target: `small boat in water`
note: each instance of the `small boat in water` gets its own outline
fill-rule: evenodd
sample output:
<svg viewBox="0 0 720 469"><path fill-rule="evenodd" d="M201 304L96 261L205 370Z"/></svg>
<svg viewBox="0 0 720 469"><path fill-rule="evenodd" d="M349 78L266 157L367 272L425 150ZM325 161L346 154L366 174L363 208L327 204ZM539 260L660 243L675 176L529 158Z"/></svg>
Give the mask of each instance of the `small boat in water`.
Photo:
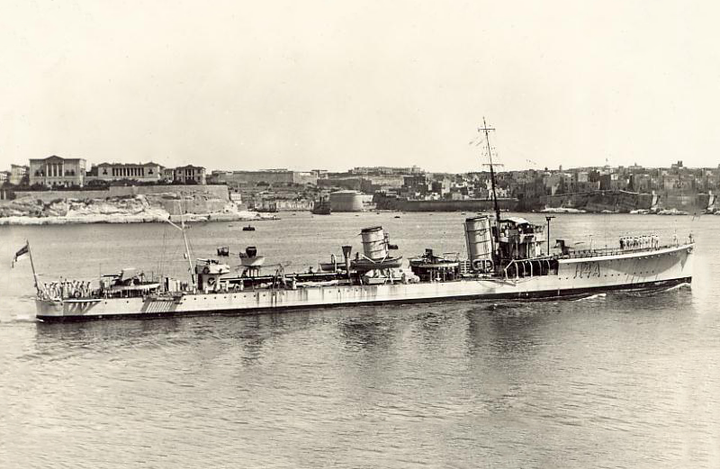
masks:
<svg viewBox="0 0 720 469"><path fill-rule="evenodd" d="M247 225L242 228L243 231L254 231L256 230L254 226L250 225Z"/></svg>
<svg viewBox="0 0 720 469"><path fill-rule="evenodd" d="M315 202L311 211L311 213L318 215L330 215L332 211L330 201L324 198L319 201Z"/></svg>

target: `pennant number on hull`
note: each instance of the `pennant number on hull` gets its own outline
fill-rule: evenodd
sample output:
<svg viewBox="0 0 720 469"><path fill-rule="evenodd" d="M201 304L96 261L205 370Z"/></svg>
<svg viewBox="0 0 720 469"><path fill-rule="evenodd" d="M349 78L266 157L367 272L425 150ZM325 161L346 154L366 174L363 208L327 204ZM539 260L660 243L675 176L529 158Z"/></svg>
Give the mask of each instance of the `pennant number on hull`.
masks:
<svg viewBox="0 0 720 469"><path fill-rule="evenodd" d="M595 262L591 263L580 263L576 264L576 270L574 278L584 278L601 277L600 263Z"/></svg>

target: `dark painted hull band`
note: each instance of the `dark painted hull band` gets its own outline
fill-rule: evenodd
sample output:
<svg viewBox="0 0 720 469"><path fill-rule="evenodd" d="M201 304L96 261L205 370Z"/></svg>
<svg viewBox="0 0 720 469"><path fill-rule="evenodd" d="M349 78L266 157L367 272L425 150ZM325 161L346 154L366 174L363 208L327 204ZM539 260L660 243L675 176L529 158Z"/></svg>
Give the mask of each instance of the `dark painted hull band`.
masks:
<svg viewBox="0 0 720 469"><path fill-rule="evenodd" d="M549 290L534 292L525 292L518 294L488 294L469 296L455 296L415 299L382 300L353 303L335 303L320 305L309 305L287 306L271 308L254 308L223 310L202 311L116 314L112 314L92 316L37 316L37 319L48 323L85 321L103 319L154 319L181 316L185 317L219 315L232 315L237 316L259 314L270 314L283 311L341 307L350 307L392 304L432 303L455 301L474 301L507 300L556 299L577 297L611 291L620 291L657 290L679 285L691 283L693 277L686 277L677 279L617 286L607 286L561 290Z"/></svg>

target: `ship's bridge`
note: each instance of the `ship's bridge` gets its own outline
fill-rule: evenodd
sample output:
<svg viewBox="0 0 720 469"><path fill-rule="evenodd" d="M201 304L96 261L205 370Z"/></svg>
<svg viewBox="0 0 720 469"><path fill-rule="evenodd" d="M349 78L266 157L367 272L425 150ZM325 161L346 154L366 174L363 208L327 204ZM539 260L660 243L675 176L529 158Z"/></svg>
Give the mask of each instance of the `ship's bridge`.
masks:
<svg viewBox="0 0 720 469"><path fill-rule="evenodd" d="M541 246L546 240L546 236L544 226L540 225L534 225L524 218L518 217L508 217L501 220L499 226L498 239L504 259L517 259L532 258L541 255Z"/></svg>

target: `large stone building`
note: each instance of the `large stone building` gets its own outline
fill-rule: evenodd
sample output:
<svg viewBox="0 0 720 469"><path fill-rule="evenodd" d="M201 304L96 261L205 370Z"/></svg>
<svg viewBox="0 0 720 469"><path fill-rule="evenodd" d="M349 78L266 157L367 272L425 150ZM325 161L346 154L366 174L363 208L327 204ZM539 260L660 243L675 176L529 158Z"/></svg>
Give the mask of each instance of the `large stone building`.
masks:
<svg viewBox="0 0 720 469"><path fill-rule="evenodd" d="M122 180L129 180L141 182L160 182L163 178L163 167L157 163L149 162L135 164L131 163L127 164L123 163L102 163L91 168L88 178L107 181Z"/></svg>
<svg viewBox="0 0 720 469"><path fill-rule="evenodd" d="M49 187L60 186L84 186L86 170L86 160L77 158L64 158L54 155L47 158L41 159L29 159L29 181L30 185L41 184Z"/></svg>
<svg viewBox="0 0 720 469"><path fill-rule="evenodd" d="M168 181L170 182L174 181L175 173L175 169L166 167L162 169L162 178L164 181Z"/></svg>
<svg viewBox="0 0 720 469"><path fill-rule="evenodd" d="M203 167L189 165L175 168L174 172L173 181L185 184L189 183L202 184L206 184L206 169Z"/></svg>
<svg viewBox="0 0 720 469"><path fill-rule="evenodd" d="M28 172L29 170L28 166L18 165L11 164L11 168L8 181L11 184L15 185L19 185L24 182L27 183Z"/></svg>

